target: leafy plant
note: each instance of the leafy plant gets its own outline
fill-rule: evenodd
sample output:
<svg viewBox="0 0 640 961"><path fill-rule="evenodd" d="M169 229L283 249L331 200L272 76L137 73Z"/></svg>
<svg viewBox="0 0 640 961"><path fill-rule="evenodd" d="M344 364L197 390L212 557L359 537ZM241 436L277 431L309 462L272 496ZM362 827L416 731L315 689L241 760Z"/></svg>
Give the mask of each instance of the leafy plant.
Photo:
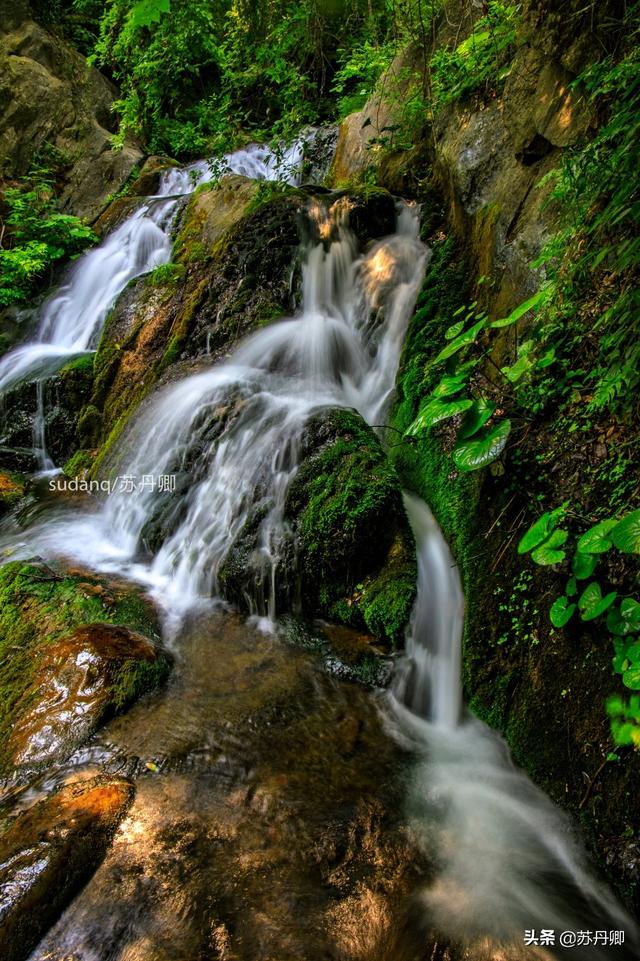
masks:
<svg viewBox="0 0 640 961"><path fill-rule="evenodd" d="M40 159L35 162L27 176L20 181L18 186L6 188L2 200L6 211L0 244L0 306L23 302L33 292L34 286L44 283L50 276L52 268L61 262L77 255L97 239L93 231L74 216L58 212L55 188L55 173Z"/></svg>

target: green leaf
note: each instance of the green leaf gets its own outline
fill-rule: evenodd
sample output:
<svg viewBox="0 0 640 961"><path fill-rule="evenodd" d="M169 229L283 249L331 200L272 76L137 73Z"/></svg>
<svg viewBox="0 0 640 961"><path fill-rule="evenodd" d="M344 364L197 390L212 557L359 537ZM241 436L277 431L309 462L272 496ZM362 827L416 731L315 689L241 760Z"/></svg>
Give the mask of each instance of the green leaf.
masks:
<svg viewBox="0 0 640 961"><path fill-rule="evenodd" d="M581 580L589 578L593 573L598 562L598 558L587 554L576 552L572 560L572 570L577 580Z"/></svg>
<svg viewBox="0 0 640 961"><path fill-rule="evenodd" d="M545 566L560 563L566 556L565 551L559 550L568 538L568 533L566 530L558 529L553 531L549 537L538 547L532 551L532 559L535 563Z"/></svg>
<svg viewBox="0 0 640 961"><path fill-rule="evenodd" d="M154 23L160 22L162 16L170 11L170 0L138 0L131 9L130 16L130 23L132 28L136 29L150 26Z"/></svg>
<svg viewBox="0 0 640 961"><path fill-rule="evenodd" d="M501 328L510 326L518 321L524 314L538 306L546 297L549 288L545 286L530 298L519 305L506 317L495 321L490 324L490 328Z"/></svg>
<svg viewBox="0 0 640 961"><path fill-rule="evenodd" d="M564 515L566 508L566 503L550 512L545 512L528 530L523 536L520 541L517 549L519 554L525 554L544 542L555 528L560 520Z"/></svg>
<svg viewBox="0 0 640 961"><path fill-rule="evenodd" d="M434 426L444 420L463 412L472 406L473 402L471 399L460 399L449 401L443 401L439 399L433 399L428 403L408 429L406 434L413 436L425 430Z"/></svg>
<svg viewBox="0 0 640 961"><path fill-rule="evenodd" d="M482 397L475 400L472 407L468 409L463 419L458 436L458 440L468 439L480 430L495 412L496 404Z"/></svg>
<svg viewBox="0 0 640 961"><path fill-rule="evenodd" d="M576 609L576 603L569 603L568 598L564 595L556 599L550 610L550 619L553 626L557 628L561 628L565 626L573 615Z"/></svg>
<svg viewBox="0 0 640 961"><path fill-rule="evenodd" d="M623 518L611 529L611 539L616 547L622 552L640 554L640 509L634 511Z"/></svg>
<svg viewBox="0 0 640 961"><path fill-rule="evenodd" d="M577 585L577 580L574 575L568 580L566 588L566 594L570 597L576 595L578 590Z"/></svg>
<svg viewBox="0 0 640 961"><path fill-rule="evenodd" d="M625 671L622 677L623 682L628 689L635 690L640 690L640 665L634 665Z"/></svg>
<svg viewBox="0 0 640 961"><path fill-rule="evenodd" d="M464 327L465 322L464 318L452 325L446 330L444 335L446 340L451 340L459 335L462 331Z"/></svg>
<svg viewBox="0 0 640 961"><path fill-rule="evenodd" d="M481 330L485 327L486 321L482 319L466 331L457 337L441 350L435 359L436 364L450 357L475 341Z"/></svg>
<svg viewBox="0 0 640 961"><path fill-rule="evenodd" d="M598 523L580 537L577 544L577 550L582 553L587 554L595 554L604 553L610 549L612 545L612 541L608 535L618 522L614 519L607 519Z"/></svg>
<svg viewBox="0 0 640 961"><path fill-rule="evenodd" d="M466 371L463 373L458 373L451 375L447 375L443 376L435 388L432 393L432 397L437 398L447 397L455 394L464 387L469 373Z"/></svg>
<svg viewBox="0 0 640 961"><path fill-rule="evenodd" d="M640 603L631 598L627 598L622 601L620 608L614 608L610 610L607 619L607 627L610 632L617 636L624 636L640 631Z"/></svg>
<svg viewBox="0 0 640 961"><path fill-rule="evenodd" d="M580 611L582 620L587 621L593 620L609 608L617 596L617 592L612 592L603 597L599 583L594 581L589 584L583 592L578 602L578 606Z"/></svg>
<svg viewBox="0 0 640 961"><path fill-rule="evenodd" d="M457 444L453 450L452 457L457 467L463 471L469 471L481 468L489 464L497 458L505 448L511 428L511 420L505 419L493 428L485 431L471 439Z"/></svg>

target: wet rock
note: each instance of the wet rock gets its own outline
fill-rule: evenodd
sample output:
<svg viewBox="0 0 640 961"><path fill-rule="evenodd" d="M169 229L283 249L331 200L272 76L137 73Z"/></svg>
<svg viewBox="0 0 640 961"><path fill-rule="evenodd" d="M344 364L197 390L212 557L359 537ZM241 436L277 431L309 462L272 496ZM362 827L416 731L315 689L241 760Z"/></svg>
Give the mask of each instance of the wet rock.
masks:
<svg viewBox="0 0 640 961"><path fill-rule="evenodd" d="M126 780L100 776L66 786L51 796L37 802L33 807L5 820L5 829L0 838L0 937L5 961L23 961L52 924L99 865L114 833L132 800L134 786Z"/></svg>
<svg viewBox="0 0 640 961"><path fill-rule="evenodd" d="M354 410L324 410L311 418L303 432L300 444L300 465L287 493L285 516L292 532L289 541L282 546L278 569L277 588L279 609L290 609L298 603L306 614L325 616L356 627L364 627L386 643L400 643L413 604L416 572L413 540L402 505L398 479L373 431ZM268 596L269 571L259 548L262 516L259 509L251 513L218 574L225 595L243 607L258 595L262 584Z"/></svg>
<svg viewBox="0 0 640 961"><path fill-rule="evenodd" d="M0 652L3 668L0 683L0 731L2 735L0 774L16 772L22 781L37 769L68 756L108 718L125 709L143 693L164 681L171 667L167 654L157 648L155 615L147 600L136 588L78 571L66 571L39 563L14 562L0 569Z"/></svg>
<svg viewBox="0 0 640 961"><path fill-rule="evenodd" d="M44 432L48 451L55 463L64 462L74 451L78 445L77 424L79 412L90 398L93 381L93 355L81 355L65 364L61 369L43 382ZM36 383L20 384L0 397L0 464L9 469L31 471L38 465L34 452L34 426L38 408L38 387Z"/></svg>
<svg viewBox="0 0 640 961"><path fill-rule="evenodd" d="M111 194L125 183L133 167L141 158L141 152L129 143L120 150L111 149L111 140L114 129L112 106L117 94L115 88L72 47L29 19L25 10L15 10L0 36L0 171L10 178L25 175L38 150L46 143L54 146L68 158L61 198L62 208L90 221L97 216Z"/></svg>
<svg viewBox="0 0 640 961"><path fill-rule="evenodd" d="M5 513L12 509L21 499L24 495L25 487L25 479L19 474L0 471L0 517Z"/></svg>

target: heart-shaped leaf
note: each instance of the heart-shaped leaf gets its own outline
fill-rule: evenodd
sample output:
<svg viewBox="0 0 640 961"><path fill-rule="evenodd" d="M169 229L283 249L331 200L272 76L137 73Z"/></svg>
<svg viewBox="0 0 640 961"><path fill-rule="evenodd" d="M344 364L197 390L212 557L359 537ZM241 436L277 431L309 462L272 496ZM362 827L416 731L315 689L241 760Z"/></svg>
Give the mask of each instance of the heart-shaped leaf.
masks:
<svg viewBox="0 0 640 961"><path fill-rule="evenodd" d="M458 372L457 374L443 376L438 384L433 391L432 396L438 398L448 397L456 394L464 387L468 376L468 370L463 373Z"/></svg>
<svg viewBox="0 0 640 961"><path fill-rule="evenodd" d="M450 357L475 341L481 330L485 327L486 322L483 318L466 331L458 336L442 349L435 359L436 364Z"/></svg>
<svg viewBox="0 0 640 961"><path fill-rule="evenodd" d="M451 340L456 337L461 333L463 329L465 324L465 320L463 319L458 321L452 325L446 330L444 335L446 340Z"/></svg>
<svg viewBox="0 0 640 961"><path fill-rule="evenodd" d="M634 665L640 664L640 643L636 642L628 646L626 650L626 656L629 661Z"/></svg>
<svg viewBox="0 0 640 961"><path fill-rule="evenodd" d="M530 298L519 305L506 317L497 320L491 323L491 328L501 328L509 326L515 323L527 312L538 306L546 297L549 289L545 286Z"/></svg>
<svg viewBox="0 0 640 961"><path fill-rule="evenodd" d="M461 427L458 435L458 440L468 439L479 431L490 418L495 411L496 404L484 397L480 397L473 402L473 406L467 410L463 419Z"/></svg>
<svg viewBox="0 0 640 961"><path fill-rule="evenodd" d="M633 665L624 672L622 679L626 687L632 690L640 690L640 665Z"/></svg>
<svg viewBox="0 0 640 961"><path fill-rule="evenodd" d="M505 419L490 430L486 430L472 438L456 445L452 453L452 457L457 467L463 471L469 471L481 468L489 464L497 458L505 448L511 428L511 420Z"/></svg>
<svg viewBox="0 0 640 961"><path fill-rule="evenodd" d="M571 597L577 594L578 589L577 584L577 580L575 576L572 576L569 580L565 589L567 596Z"/></svg>
<svg viewBox="0 0 640 961"><path fill-rule="evenodd" d="M595 554L604 553L610 549L612 545L612 541L609 535L618 522L614 519L607 519L598 523L580 537L577 544L577 549L580 553L589 554Z"/></svg>
<svg viewBox="0 0 640 961"><path fill-rule="evenodd" d="M611 531L611 539L616 547L621 551L625 553L633 553L640 554L640 509L629 514L623 518L615 525Z"/></svg>
<svg viewBox="0 0 640 961"><path fill-rule="evenodd" d="M598 558L588 554L584 554L577 551L572 560L572 571L577 580L581 580L589 578L593 573L598 562Z"/></svg>
<svg viewBox="0 0 640 961"><path fill-rule="evenodd" d="M560 520L564 516L566 504L562 505L551 512L545 512L529 529L523 536L520 541L517 549L519 554L523 554L528 552L542 543L556 527Z"/></svg>
<svg viewBox="0 0 640 961"><path fill-rule="evenodd" d="M555 600L550 610L550 620L554 627L561 628L565 626L572 616L576 609L576 604L569 603L568 598L563 595Z"/></svg>
<svg viewBox="0 0 640 961"><path fill-rule="evenodd" d="M617 592L612 592L603 597L599 583L594 581L589 584L583 592L578 602L578 606L580 611L582 620L587 621L593 620L609 608L617 596Z"/></svg>
<svg viewBox="0 0 640 961"><path fill-rule="evenodd" d="M445 420L463 412L471 407L474 402L470 399L458 399L449 401L437 399L432 399L419 414L415 421L411 424L407 432L411 436L422 432Z"/></svg>
<svg viewBox="0 0 640 961"><path fill-rule="evenodd" d="M546 566L560 563L566 556L565 551L558 550L566 541L568 537L568 533L566 530L558 529L552 532L548 539L543 542L540 546L533 550L531 556L535 563Z"/></svg>
<svg viewBox="0 0 640 961"><path fill-rule="evenodd" d="M609 631L615 635L624 636L634 633L640 630L640 603L631 598L625 598L622 602L619 608L612 608L609 613L607 619L607 627Z"/></svg>

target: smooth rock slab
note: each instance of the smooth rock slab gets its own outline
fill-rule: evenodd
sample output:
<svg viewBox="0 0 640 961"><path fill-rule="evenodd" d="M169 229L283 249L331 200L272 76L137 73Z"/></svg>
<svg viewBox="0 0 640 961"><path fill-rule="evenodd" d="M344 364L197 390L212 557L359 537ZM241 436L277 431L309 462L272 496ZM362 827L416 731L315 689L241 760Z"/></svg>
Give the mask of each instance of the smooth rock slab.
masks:
<svg viewBox="0 0 640 961"><path fill-rule="evenodd" d="M53 795L42 800L13 819L0 839L0 941L4 961L22 961L93 873L103 858L114 832L133 798L133 785L126 780L99 776L85 781L68 785Z"/></svg>

